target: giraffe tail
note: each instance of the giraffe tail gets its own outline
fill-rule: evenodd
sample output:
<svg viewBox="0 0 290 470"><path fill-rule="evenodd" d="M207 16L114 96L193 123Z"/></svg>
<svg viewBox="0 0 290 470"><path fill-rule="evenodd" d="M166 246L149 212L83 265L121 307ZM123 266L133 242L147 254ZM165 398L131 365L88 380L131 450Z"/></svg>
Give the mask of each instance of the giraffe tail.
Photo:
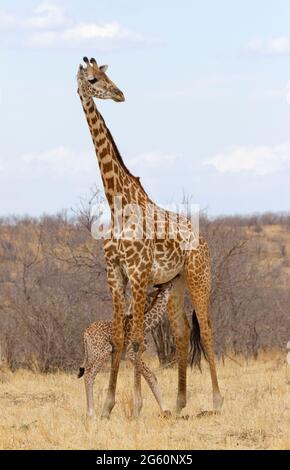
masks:
<svg viewBox="0 0 290 470"><path fill-rule="evenodd" d="M81 378L84 374L85 372L85 368L87 363L88 357L88 351L87 336L85 331L83 338L84 348L84 359L82 364L79 368L79 372L78 373L77 378Z"/></svg>
<svg viewBox="0 0 290 470"><path fill-rule="evenodd" d="M190 363L191 367L196 366L198 367L201 372L201 356L203 355L206 360L207 360L206 352L202 342L200 333L200 329L198 321L195 310L193 310L192 317L192 327L190 337Z"/></svg>
<svg viewBox="0 0 290 470"><path fill-rule="evenodd" d="M80 378L84 375L85 369L84 367L80 367L79 370L79 374L78 372L77 378Z"/></svg>

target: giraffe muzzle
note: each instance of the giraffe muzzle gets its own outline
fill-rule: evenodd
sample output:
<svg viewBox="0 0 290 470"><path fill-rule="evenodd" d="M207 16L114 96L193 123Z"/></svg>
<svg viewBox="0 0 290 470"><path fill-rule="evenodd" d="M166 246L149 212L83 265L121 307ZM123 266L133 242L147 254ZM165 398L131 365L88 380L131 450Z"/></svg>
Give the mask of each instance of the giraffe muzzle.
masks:
<svg viewBox="0 0 290 470"><path fill-rule="evenodd" d="M114 95L113 100L117 102L124 102L125 100L124 94L120 91L119 90L114 93Z"/></svg>

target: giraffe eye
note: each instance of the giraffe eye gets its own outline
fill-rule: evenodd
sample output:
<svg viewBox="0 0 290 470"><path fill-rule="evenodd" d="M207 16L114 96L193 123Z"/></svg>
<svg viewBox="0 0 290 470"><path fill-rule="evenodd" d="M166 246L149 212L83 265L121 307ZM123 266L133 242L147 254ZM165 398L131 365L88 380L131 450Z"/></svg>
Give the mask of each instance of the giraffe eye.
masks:
<svg viewBox="0 0 290 470"><path fill-rule="evenodd" d="M91 79L88 79L89 83L93 84L97 82L98 80L95 78Z"/></svg>

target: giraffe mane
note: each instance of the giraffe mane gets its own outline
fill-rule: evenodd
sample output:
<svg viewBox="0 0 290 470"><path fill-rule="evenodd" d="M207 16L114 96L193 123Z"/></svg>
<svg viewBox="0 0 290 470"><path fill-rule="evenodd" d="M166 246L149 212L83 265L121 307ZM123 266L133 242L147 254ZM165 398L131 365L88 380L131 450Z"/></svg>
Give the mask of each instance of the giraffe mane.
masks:
<svg viewBox="0 0 290 470"><path fill-rule="evenodd" d="M106 124L104 119L102 115L99 111L97 111L99 114L105 126L109 140L110 140L117 159L124 170L128 176L132 177L145 195L150 201L150 199L140 181L140 177L138 177L132 174L127 167L114 140L114 139L109 129Z"/></svg>

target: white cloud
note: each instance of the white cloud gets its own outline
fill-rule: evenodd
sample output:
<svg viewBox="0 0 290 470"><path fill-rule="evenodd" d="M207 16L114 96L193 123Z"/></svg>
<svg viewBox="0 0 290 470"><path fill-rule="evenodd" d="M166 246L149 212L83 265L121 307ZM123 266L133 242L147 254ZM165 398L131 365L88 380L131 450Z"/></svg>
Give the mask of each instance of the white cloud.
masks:
<svg viewBox="0 0 290 470"><path fill-rule="evenodd" d="M119 23L115 22L101 24L91 23L86 23L82 22L69 28L66 28L60 31L46 31L36 32L32 34L26 39L25 44L30 46L41 47L47 47L61 44L73 46L82 42L90 40L101 40L99 41L122 39L126 38L133 39L133 38L137 39L139 35L135 35L128 30L122 27Z"/></svg>
<svg viewBox="0 0 290 470"><path fill-rule="evenodd" d="M263 176L267 175L290 168L290 142L286 142L282 144L271 146L262 145L258 146L234 146L226 150L222 153L216 155L206 161L205 164L213 166L218 171L222 173L237 173L243 171L249 171L257 174Z"/></svg>
<svg viewBox="0 0 290 470"><path fill-rule="evenodd" d="M77 22L65 14L63 8L53 3L48 2L44 2L39 4L29 16L23 17L17 16L5 11L0 11L0 30L20 31L22 34L22 44L29 47L73 46L84 42L94 40L99 42L93 46L100 46L104 47L104 44L122 40L138 41L143 40L141 35L127 29L115 21L100 23L81 21Z"/></svg>
<svg viewBox="0 0 290 470"><path fill-rule="evenodd" d="M12 14L6 12L2 10L0 10L0 30L8 30L14 28L17 24L17 18Z"/></svg>
<svg viewBox="0 0 290 470"><path fill-rule="evenodd" d="M285 98L285 87L283 88L265 88L259 87L261 88L254 88L249 92L248 96L254 99L263 100L276 100L274 101L280 100Z"/></svg>
<svg viewBox="0 0 290 470"><path fill-rule="evenodd" d="M0 161L0 173L2 163L2 170L9 171L28 171L34 173L40 172L42 174L59 175L87 173L91 175L93 171L99 174L98 166L94 152L79 153L65 146L59 146L50 149L38 152L33 152L22 155L15 161ZM126 166L135 173L139 174L139 171L146 173L147 170L151 176L153 170L158 169L162 167L167 168L173 165L176 161L176 156L154 151L138 155L125 161Z"/></svg>
<svg viewBox="0 0 290 470"><path fill-rule="evenodd" d="M31 16L23 20L24 26L30 29L36 29L57 28L62 26L68 24L69 20L66 17L62 8L58 5L47 2L43 2L36 7Z"/></svg>
<svg viewBox="0 0 290 470"><path fill-rule="evenodd" d="M78 39L76 40L100 38L107 39L129 37L130 35L129 31L123 28L116 22L107 23L100 25L93 23L81 23L75 26L64 31L63 35L65 40L71 40Z"/></svg>
<svg viewBox="0 0 290 470"><path fill-rule="evenodd" d="M50 169L53 173L63 174L67 172L83 172L90 171L91 169L92 156L79 154L72 150L64 146L61 146L37 153L31 153L23 155L20 158L24 165L30 166L37 165L38 168L45 169Z"/></svg>
<svg viewBox="0 0 290 470"><path fill-rule="evenodd" d="M24 45L30 47L37 47L39 48L44 47L48 47L57 44L60 33L56 31L42 31L44 32L39 32L30 34L23 42Z"/></svg>
<svg viewBox="0 0 290 470"><path fill-rule="evenodd" d="M43 151L30 153L19 156L17 159L0 159L0 172L9 175L25 174L27 173L37 175L62 175L79 173L91 173L92 171L97 170L95 159L92 154L86 153L78 153L65 146L60 146Z"/></svg>
<svg viewBox="0 0 290 470"><path fill-rule="evenodd" d="M0 173L10 175L21 175L27 173L31 175L47 175L86 174L91 174L95 171L97 176L99 172L94 152L78 152L64 145L62 145L38 152L32 152L21 155L13 159L0 159ZM125 163L132 172L143 170L146 174L146 170L151 171L158 168L173 166L177 159L177 156L154 151L135 156L135 157L127 159Z"/></svg>
<svg viewBox="0 0 290 470"><path fill-rule="evenodd" d="M270 55L290 55L290 37L284 36L279 37L274 37L267 40L260 39L256 39L251 41L247 43L245 49L249 52L256 55L261 55L265 56Z"/></svg>
<svg viewBox="0 0 290 470"><path fill-rule="evenodd" d="M153 151L141 154L140 154L128 160L128 166L132 166L133 169L138 171L140 169L153 169L171 165L176 161L176 156L168 154L163 154L157 151Z"/></svg>
<svg viewBox="0 0 290 470"><path fill-rule="evenodd" d="M42 2L34 9L30 16L18 16L15 14L1 10L0 13L0 29L11 30L42 30L48 28L53 29L62 27L69 24L70 20L66 16L61 6L47 2Z"/></svg>

